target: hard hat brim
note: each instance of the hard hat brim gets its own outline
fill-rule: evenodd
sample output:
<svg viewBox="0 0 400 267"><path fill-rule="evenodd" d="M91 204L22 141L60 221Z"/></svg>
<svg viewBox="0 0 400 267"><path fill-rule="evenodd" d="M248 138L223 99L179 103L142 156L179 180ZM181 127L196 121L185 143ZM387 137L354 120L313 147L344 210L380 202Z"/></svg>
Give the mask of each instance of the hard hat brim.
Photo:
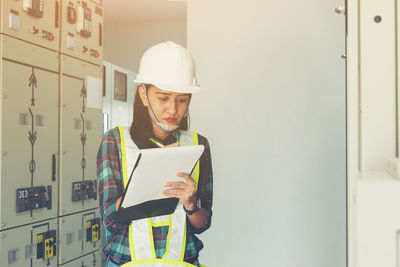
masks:
<svg viewBox="0 0 400 267"><path fill-rule="evenodd" d="M183 85L175 85L157 82L149 80L134 80L134 83L138 84L151 84L157 87L162 90L179 93L190 93L190 94L199 92L201 89L201 87L197 85L187 86L188 85L181 86Z"/></svg>

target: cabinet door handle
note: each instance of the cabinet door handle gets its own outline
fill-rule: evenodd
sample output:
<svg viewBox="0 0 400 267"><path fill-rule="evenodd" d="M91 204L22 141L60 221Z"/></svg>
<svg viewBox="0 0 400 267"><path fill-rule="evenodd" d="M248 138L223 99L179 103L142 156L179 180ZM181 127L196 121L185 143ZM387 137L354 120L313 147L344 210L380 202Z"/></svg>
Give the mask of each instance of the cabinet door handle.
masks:
<svg viewBox="0 0 400 267"><path fill-rule="evenodd" d="M57 0L55 3L55 27L58 28L59 26L59 3Z"/></svg>
<svg viewBox="0 0 400 267"><path fill-rule="evenodd" d="M56 155L54 154L52 154L52 181L56 181Z"/></svg>
<svg viewBox="0 0 400 267"><path fill-rule="evenodd" d="M102 46L102 42L104 41L102 41L103 37L102 38L103 32L103 28L101 22L99 25L99 46Z"/></svg>

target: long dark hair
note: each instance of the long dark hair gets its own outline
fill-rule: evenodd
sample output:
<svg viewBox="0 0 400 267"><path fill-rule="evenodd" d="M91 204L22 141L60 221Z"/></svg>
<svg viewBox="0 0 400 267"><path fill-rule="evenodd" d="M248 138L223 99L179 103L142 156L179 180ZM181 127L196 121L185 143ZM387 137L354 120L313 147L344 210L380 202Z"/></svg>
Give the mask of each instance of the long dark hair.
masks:
<svg viewBox="0 0 400 267"><path fill-rule="evenodd" d="M133 120L130 130L130 134L133 140L136 144L140 143L144 139L148 140L149 137L153 136L151 119L148 112L148 108L144 106L139 94L139 87L142 85L139 85L136 92L134 103ZM189 126L189 114L183 118L179 125L179 130L188 130ZM153 85L149 84L145 84L145 87L149 89Z"/></svg>

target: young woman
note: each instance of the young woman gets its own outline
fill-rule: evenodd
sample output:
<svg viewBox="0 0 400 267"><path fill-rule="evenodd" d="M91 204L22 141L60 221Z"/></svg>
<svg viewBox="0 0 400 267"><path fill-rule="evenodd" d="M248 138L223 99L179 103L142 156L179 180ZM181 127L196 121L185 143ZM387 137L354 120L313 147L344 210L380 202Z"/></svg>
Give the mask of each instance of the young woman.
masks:
<svg viewBox="0 0 400 267"><path fill-rule="evenodd" d="M119 127L109 130L104 136L97 157L97 173L99 180L99 198L103 224L105 228L106 245L104 249L108 267L121 266L185 266L189 267L200 266L198 257L203 244L196 236L209 228L211 223L212 209L212 168L209 144L206 138L194 132L188 132L189 105L191 100L192 94L200 90L195 77L195 65L192 57L186 49L179 45L172 42L165 42L154 46L147 50L141 59L139 72L136 78L135 82L139 84L134 103L134 118L131 127L126 129ZM180 200L174 214L132 221L131 223L116 223L115 218L132 166L129 154L134 154L135 150L156 147L149 138L156 138L167 146L191 145L196 144L204 145L205 149L191 176L187 173L178 173L177 176L184 178L185 182L171 182L165 184L164 196L175 197Z"/></svg>

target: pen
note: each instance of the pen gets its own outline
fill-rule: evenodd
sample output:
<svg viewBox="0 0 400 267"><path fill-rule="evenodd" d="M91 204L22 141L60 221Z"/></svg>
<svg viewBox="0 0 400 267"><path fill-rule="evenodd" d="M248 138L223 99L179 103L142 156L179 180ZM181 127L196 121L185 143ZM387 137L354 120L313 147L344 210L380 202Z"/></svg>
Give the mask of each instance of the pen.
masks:
<svg viewBox="0 0 400 267"><path fill-rule="evenodd" d="M165 147L164 146L162 143L155 139L151 138L149 138L150 141L156 145L161 148Z"/></svg>

